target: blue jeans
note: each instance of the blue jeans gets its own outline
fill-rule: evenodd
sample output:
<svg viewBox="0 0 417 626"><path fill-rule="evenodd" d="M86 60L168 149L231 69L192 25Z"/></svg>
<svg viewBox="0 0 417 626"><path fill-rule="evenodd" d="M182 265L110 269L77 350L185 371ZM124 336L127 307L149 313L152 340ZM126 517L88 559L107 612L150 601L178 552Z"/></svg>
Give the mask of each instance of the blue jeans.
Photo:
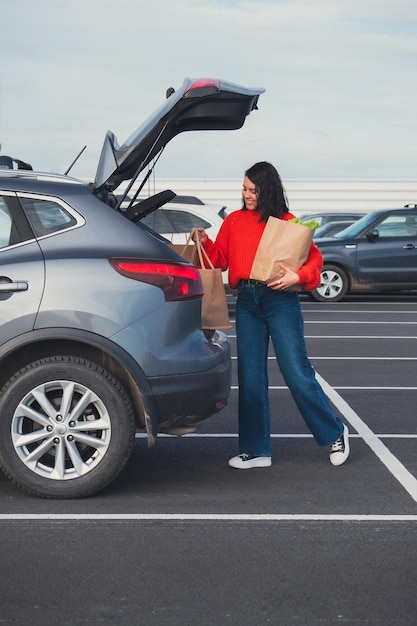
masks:
<svg viewBox="0 0 417 626"><path fill-rule="evenodd" d="M263 285L239 284L236 313L239 395L239 444L240 452L260 456L272 456L270 432L270 412L268 390L268 373L267 362L269 339L271 337L278 365L285 381L303 418L319 446L327 446L336 441L343 433L343 423L334 413L328 399L315 377L315 373L308 359L304 336L304 323L297 292L274 291Z"/></svg>

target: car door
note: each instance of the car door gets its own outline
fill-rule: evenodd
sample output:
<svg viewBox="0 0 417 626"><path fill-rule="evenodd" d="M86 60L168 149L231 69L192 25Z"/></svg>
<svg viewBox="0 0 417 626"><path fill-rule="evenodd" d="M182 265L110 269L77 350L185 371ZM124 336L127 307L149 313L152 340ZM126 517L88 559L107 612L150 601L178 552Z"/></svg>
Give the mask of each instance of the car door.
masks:
<svg viewBox="0 0 417 626"><path fill-rule="evenodd" d="M395 288L417 288L417 213L395 211L384 216L379 222L374 225L370 231L357 242L357 254L358 279L360 283L372 285L380 285L386 289L391 285Z"/></svg>
<svg viewBox="0 0 417 626"><path fill-rule="evenodd" d="M42 253L19 203L14 193L0 191L0 344L4 344L8 340L33 329L43 292L45 277L44 261Z"/></svg>

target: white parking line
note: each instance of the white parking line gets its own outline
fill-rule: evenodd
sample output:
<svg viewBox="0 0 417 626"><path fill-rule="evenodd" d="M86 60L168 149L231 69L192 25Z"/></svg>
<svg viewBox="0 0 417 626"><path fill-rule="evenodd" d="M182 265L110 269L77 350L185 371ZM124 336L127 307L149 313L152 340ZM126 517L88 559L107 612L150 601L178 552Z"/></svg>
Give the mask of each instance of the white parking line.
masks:
<svg viewBox="0 0 417 626"><path fill-rule="evenodd" d="M214 438L212 439L221 438L238 438L238 433L202 433L196 432L194 433L187 433L181 436L182 439L187 438ZM271 433L271 438L285 439L313 438L312 434L306 433ZM417 439L417 434L380 433L382 434L375 434L376 438L389 439ZM144 432L137 432L135 436L138 439L146 439L148 435ZM178 436L163 433L159 433L158 438L172 438ZM361 435L354 433L350 434L350 439L355 438L361 439Z"/></svg>
<svg viewBox="0 0 417 626"><path fill-rule="evenodd" d="M377 436L365 423L343 398L316 372L316 376L326 394L348 422L352 425L363 440L391 473L417 503L417 480L380 440Z"/></svg>
<svg viewBox="0 0 417 626"><path fill-rule="evenodd" d="M313 356L309 355L309 360L339 360L343 361L348 360L365 361L369 360L384 361L417 361L417 357L404 357L400 356L398 357L364 356ZM276 356L268 356L267 359L272 361L276 360ZM238 356L232 356L231 359L233 360L237 360Z"/></svg>
<svg viewBox="0 0 417 626"><path fill-rule="evenodd" d="M166 514L141 514L137 513L103 514L83 514L72 513L68 514L0 514L0 521L34 521L66 521L71 520L94 521L208 521L246 521L250 522L291 521L314 521L381 522L417 522L417 515L367 515L362 514L354 515L332 514L215 514L184 514L180 513Z"/></svg>
<svg viewBox="0 0 417 626"><path fill-rule="evenodd" d="M339 385L333 387L333 389L346 390L396 390L400 391L409 390L413 391L417 390L417 387L405 386L345 386ZM270 385L268 390L281 390L288 389L287 385L276 386ZM238 386L232 385L230 390L238 390Z"/></svg>
<svg viewBox="0 0 417 626"><path fill-rule="evenodd" d="M373 325L371 326L380 325L402 325L416 325L417 321L379 321L371 320L367 321L355 320L304 320L304 324L320 324L351 325Z"/></svg>
<svg viewBox="0 0 417 626"><path fill-rule="evenodd" d="M417 338L409 335L405 336L375 335L315 335L310 335L304 334L305 339L326 339L350 340L354 339L369 340L378 340L383 339L384 341L389 340L400 340L400 339L409 341L410 339L413 340L417 339ZM235 339L237 335L233 334L227 334L228 339Z"/></svg>
<svg viewBox="0 0 417 626"><path fill-rule="evenodd" d="M350 340L354 339L379 340L404 340L417 339L417 337L413 337L409 335L405 336L374 335L329 335L305 335L305 339L321 339L319 340L327 339Z"/></svg>
<svg viewBox="0 0 417 626"><path fill-rule="evenodd" d="M320 360L340 360L345 361L350 360L365 361L369 360L384 361L417 361L417 357L407 357L399 356L395 357L369 356L310 356L309 359ZM275 359L275 357L268 357L268 359Z"/></svg>
<svg viewBox="0 0 417 626"><path fill-rule="evenodd" d="M344 315L348 314L349 316L353 314L373 314L377 313L378 315L385 314L392 316L393 310L386 310L364 309L343 309L342 307L333 309L313 308L309 308L303 307L303 313L315 313L321 315L324 313L328 314ZM415 314L415 304L411 303L409 309L403 310L399 310L395 309L395 315L402 314L407 315L411 314Z"/></svg>

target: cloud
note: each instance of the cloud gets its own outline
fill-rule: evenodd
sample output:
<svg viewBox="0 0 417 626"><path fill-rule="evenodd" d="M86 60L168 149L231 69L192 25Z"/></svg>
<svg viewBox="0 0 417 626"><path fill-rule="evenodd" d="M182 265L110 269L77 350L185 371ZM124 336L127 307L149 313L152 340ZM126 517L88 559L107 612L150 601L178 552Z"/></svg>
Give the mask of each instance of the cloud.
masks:
<svg viewBox="0 0 417 626"><path fill-rule="evenodd" d="M48 171L64 171L84 144L88 147L72 172L81 177L93 177L106 130L111 129L122 143L162 101L168 86L178 87L185 76L215 76L248 86L263 86L266 90L259 102L259 110L250 115L243 129L229 133L188 133L174 139L159 162L157 170L161 176L188 177L240 177L243 170L257 159L269 159L278 165L284 178L416 178L417 132L415 117L417 42L414 35L417 19L415 1L401 0L393 4L383 0L287 0L215 0L155 0L151 3L143 0L85 0L79 3L50 0L22 0L2 6L2 23L0 85L0 140L4 152L33 163L34 167Z"/></svg>

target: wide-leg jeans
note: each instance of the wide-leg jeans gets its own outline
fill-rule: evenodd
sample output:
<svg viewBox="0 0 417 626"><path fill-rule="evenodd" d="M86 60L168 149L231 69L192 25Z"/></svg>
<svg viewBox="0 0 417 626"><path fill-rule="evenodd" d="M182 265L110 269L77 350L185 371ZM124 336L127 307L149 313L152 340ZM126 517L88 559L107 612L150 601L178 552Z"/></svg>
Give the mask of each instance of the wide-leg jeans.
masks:
<svg viewBox="0 0 417 626"><path fill-rule="evenodd" d="M319 446L328 446L335 442L343 433L343 423L335 414L328 399L316 378L314 370L308 359L304 336L304 323L298 293L289 291L275 291L263 285L241 284L239 284L236 311L236 323L239 391L239 452L261 456L272 456L270 429L270 410L268 388L268 346L271 338L279 368L297 406L304 420Z"/></svg>

